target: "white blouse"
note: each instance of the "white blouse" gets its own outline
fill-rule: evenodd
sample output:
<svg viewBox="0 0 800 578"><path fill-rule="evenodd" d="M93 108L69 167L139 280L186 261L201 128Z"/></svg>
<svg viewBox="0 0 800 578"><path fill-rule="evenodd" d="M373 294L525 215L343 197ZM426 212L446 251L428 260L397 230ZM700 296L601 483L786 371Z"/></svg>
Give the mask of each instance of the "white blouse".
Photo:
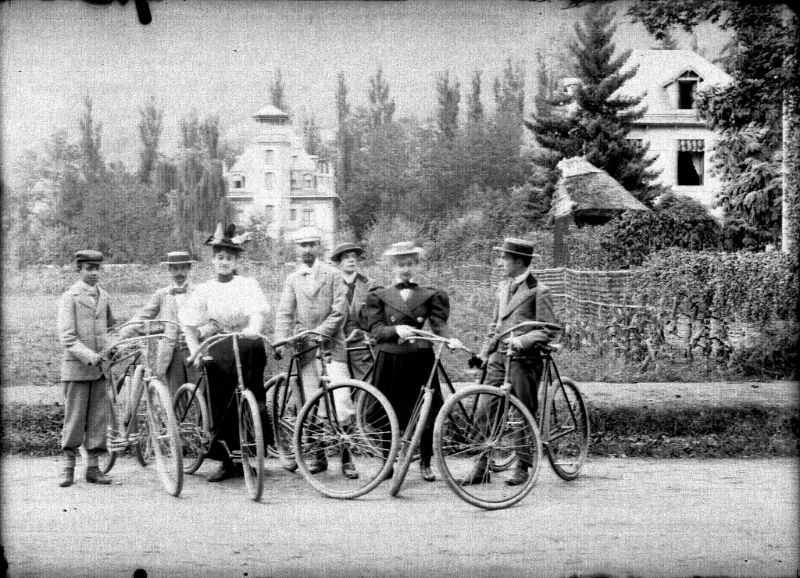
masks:
<svg viewBox="0 0 800 578"><path fill-rule="evenodd" d="M236 275L228 283L221 283L215 279L197 285L178 312L179 319L182 325L198 327L214 320L224 332L242 331L247 325L249 317L254 314L268 314L270 310L266 297L255 279Z"/></svg>

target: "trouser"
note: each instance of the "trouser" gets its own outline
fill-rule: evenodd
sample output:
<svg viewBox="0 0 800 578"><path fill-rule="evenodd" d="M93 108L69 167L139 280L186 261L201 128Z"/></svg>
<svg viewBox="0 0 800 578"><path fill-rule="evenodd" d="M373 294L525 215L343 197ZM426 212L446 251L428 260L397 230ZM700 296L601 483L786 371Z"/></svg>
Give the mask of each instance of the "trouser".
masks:
<svg viewBox="0 0 800 578"><path fill-rule="evenodd" d="M63 381L65 399L64 422L62 433L61 447L64 454L66 467L74 467L78 448L82 443L87 453L87 467L93 467L98 465L98 456L106 451L109 401L107 395L107 383L105 377L91 381Z"/></svg>
<svg viewBox="0 0 800 578"><path fill-rule="evenodd" d="M320 389L321 362L315 358L313 358L299 366L301 376L304 402L316 394ZM337 416L340 421L347 421L355 415L355 408L348 388L342 388L333 391L334 402ZM332 361L326 366L331 385L351 378L346 362ZM325 417L324 405L320 405L320 417ZM298 413L301 408L297 407Z"/></svg>
<svg viewBox="0 0 800 578"><path fill-rule="evenodd" d="M544 363L538 354L519 358L515 358L510 362L509 373L509 380L511 384L511 393L530 411L534 418L538 420L538 386ZM504 353L496 353L491 356L488 364L485 384L499 387L503 384L505 377L505 365L506 359ZM522 449L516 452L519 459L524 466L530 466L532 458L529 452ZM489 408L479 408L476 418L485 421ZM515 445L520 448L527 448L530 444L530 440L519 439ZM524 439L524 432L520 432L520 437Z"/></svg>
<svg viewBox="0 0 800 578"><path fill-rule="evenodd" d="M186 365L185 361L188 355L188 349L185 344L174 348L169 364L164 374L158 377L167 385L171 398L173 398L179 387L186 383L197 383L198 371L195 367Z"/></svg>
<svg viewBox="0 0 800 578"><path fill-rule="evenodd" d="M210 449L208 458L223 461L230 459L229 453L240 449L237 401L235 394L238 382L238 377L232 343L229 338L211 347L209 353L213 360L206 364L205 369L208 380L208 393L214 427L217 433L217 442ZM263 385L263 375L266 364L266 354L261 339L239 339L239 349L244 387L253 393L259 406L265 443L271 443L271 430L268 425L265 407L266 394Z"/></svg>
<svg viewBox="0 0 800 578"><path fill-rule="evenodd" d="M373 366L373 356L369 349L365 340L360 340L347 345L351 350L347 352L348 358L348 366L349 372L353 379L361 380L365 380L367 374Z"/></svg>

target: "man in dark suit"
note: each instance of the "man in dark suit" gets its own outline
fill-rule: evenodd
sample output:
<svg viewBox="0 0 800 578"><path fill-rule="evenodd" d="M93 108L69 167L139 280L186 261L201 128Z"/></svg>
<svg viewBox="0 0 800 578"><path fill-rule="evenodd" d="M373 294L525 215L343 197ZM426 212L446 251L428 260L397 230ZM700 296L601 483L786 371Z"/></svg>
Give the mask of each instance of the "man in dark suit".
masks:
<svg viewBox="0 0 800 578"><path fill-rule="evenodd" d="M538 408L538 384L542 369L542 361L537 349L538 344L547 343L557 336L556 332L549 330L534 330L509 338L506 344L495 344L495 337L514 325L527 321L537 321L557 323L551 293L548 287L536 279L528 269L534 253L534 246L529 240L506 238L502 247L493 247L502 252L503 269L506 279L500 284L497 294L497 301L489 331L480 355L487 367L486 384L501 387L505 377L506 346L516 357L511 363L509 380L512 385L512 392L535 416ZM505 482L510 485L521 485L527 480L530 464L526 462L524 453L520 453L512 477ZM481 483L487 477L487 463L479 462L474 472L462 484Z"/></svg>

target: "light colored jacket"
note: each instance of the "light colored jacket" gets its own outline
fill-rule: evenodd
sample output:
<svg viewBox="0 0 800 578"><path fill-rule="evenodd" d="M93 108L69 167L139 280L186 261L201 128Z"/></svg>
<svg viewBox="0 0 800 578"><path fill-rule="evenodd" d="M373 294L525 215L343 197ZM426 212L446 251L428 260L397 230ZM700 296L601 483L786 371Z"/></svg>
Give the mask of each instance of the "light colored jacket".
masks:
<svg viewBox="0 0 800 578"><path fill-rule="evenodd" d="M97 365L92 365L97 353L105 347L107 330L116 323L111 311L109 294L98 286L99 293L96 304L93 297L89 293L91 287L80 281L71 286L61 297L58 306L58 327L59 337L64 350L61 366L61 381L90 381L98 379L102 376L102 368Z"/></svg>
<svg viewBox="0 0 800 578"><path fill-rule="evenodd" d="M303 267L291 273L286 279L276 314L275 334L277 342L302 330L311 329L332 338L331 349L335 361L346 361L343 326L346 320L348 311L347 290L342 274L339 270L318 260L312 268Z"/></svg>
<svg viewBox="0 0 800 578"><path fill-rule="evenodd" d="M509 287L513 280L507 279L500 283L497 294L497 302L487 338L481 352L485 357L489 352L489 344L494 337L516 324L526 321L537 321L553 323L558 323L555 313L550 289L529 273L521 283L512 297L508 299ZM548 330L534 330L526 333L522 337L522 353L532 353L536 343L546 343L557 337L556 332Z"/></svg>
<svg viewBox="0 0 800 578"><path fill-rule="evenodd" d="M179 323L177 297L171 293L172 286L157 289L145 306L130 320L134 321L160 319ZM165 323L164 334L167 339L159 339L153 371L158 376L164 375L168 368L174 352L176 343L175 339L178 337L178 327ZM187 282L187 296L194 288L193 284Z"/></svg>

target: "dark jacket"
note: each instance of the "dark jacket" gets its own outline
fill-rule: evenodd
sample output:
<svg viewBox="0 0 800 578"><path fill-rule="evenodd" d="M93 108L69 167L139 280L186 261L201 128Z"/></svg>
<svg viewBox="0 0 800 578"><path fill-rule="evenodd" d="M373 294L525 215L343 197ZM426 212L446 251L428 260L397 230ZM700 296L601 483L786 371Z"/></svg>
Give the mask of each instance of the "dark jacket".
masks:
<svg viewBox="0 0 800 578"><path fill-rule="evenodd" d="M432 347L428 341L406 341L398 344L398 335L395 326L406 325L419 329L423 328L427 319L431 331L443 337L450 337L447 323L450 308L448 296L445 292L432 287L416 286L410 295L408 301L404 301L398 288L394 285L384 288L376 288L368 293L364 310L368 328L377 343L376 350L391 353L412 353Z"/></svg>

